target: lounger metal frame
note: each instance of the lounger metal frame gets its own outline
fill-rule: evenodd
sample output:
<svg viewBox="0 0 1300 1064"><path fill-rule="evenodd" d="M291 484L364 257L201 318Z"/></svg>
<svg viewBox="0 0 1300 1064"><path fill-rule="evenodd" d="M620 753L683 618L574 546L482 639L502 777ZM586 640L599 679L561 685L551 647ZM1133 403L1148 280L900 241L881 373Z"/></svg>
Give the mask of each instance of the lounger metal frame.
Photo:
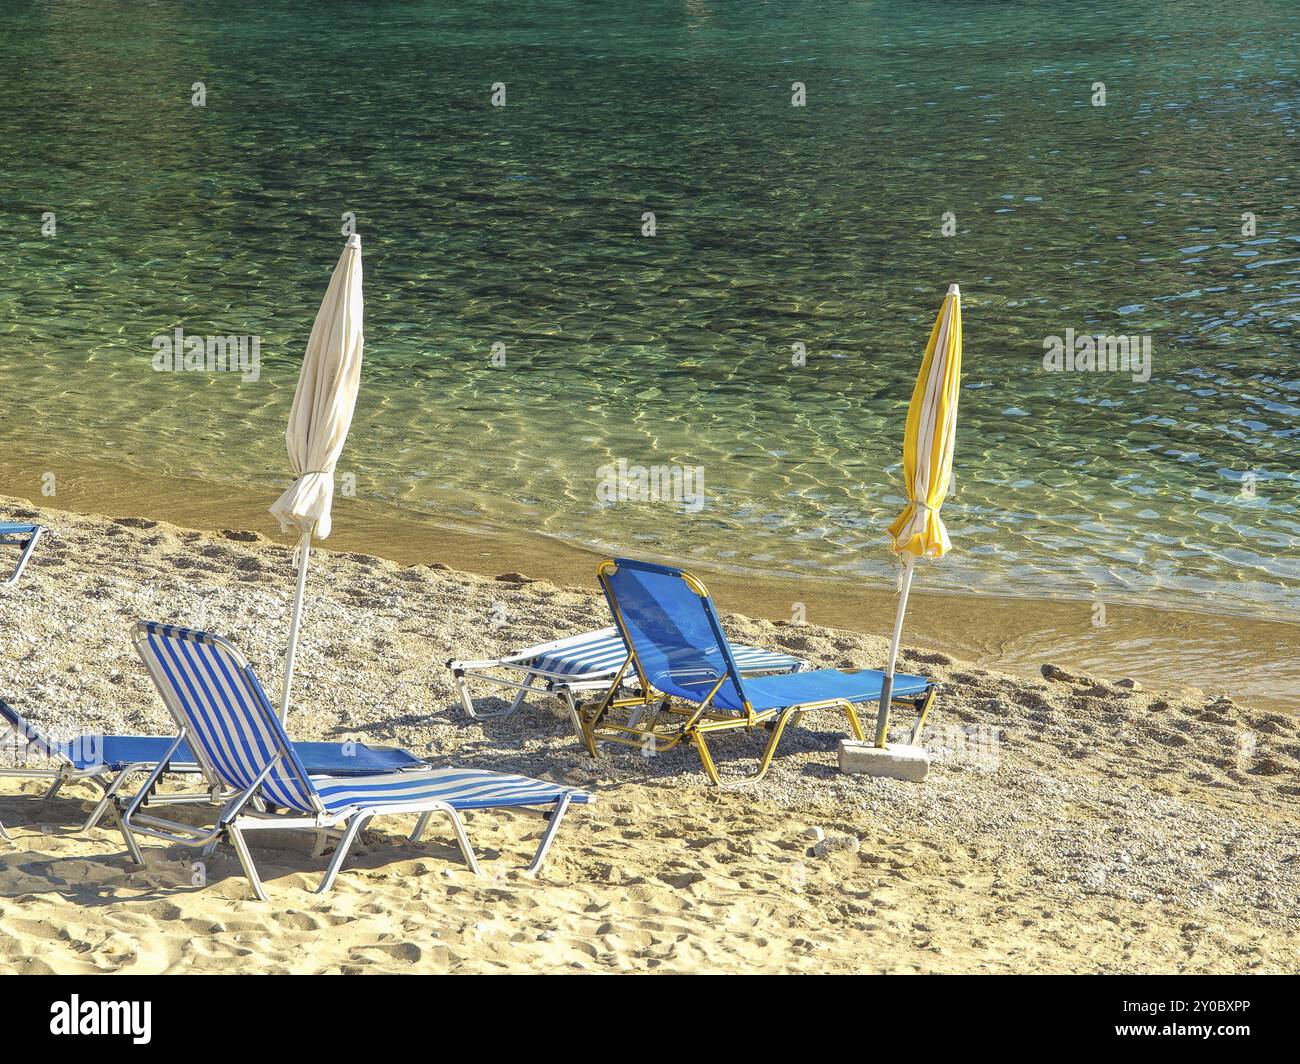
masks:
<svg viewBox="0 0 1300 1064"><path fill-rule="evenodd" d="M32 524L10 524L0 523L0 546L18 547L20 551L19 557L15 567L9 576L0 581L0 587L9 587L17 583L37 543L44 531L44 526ZM23 535L28 537L24 540L20 540Z"/></svg>
<svg viewBox="0 0 1300 1064"><path fill-rule="evenodd" d="M59 763L56 767L46 768L26 767L0 767L0 778L51 780L50 785L38 800L43 806L54 798L65 784L87 780L95 783L101 790L101 796L88 818L77 830L84 833L95 827L106 813L111 813L117 822L119 815L114 799L129 775L153 768L153 762L128 763L116 772L106 763L79 769L56 744L22 717L4 700L0 698L0 742L10 750L34 751L37 755ZM198 765L182 765L173 771L193 773L198 771ZM9 837L0 823L0 836ZM93 740L97 737L84 735L78 738Z"/></svg>
<svg viewBox="0 0 1300 1064"><path fill-rule="evenodd" d="M560 673L532 667L531 663L580 637L571 636L530 647L503 658L468 660L451 659L446 663L453 675L462 706L469 717L482 720L508 717L519 709L530 692L550 694L559 698L564 706L576 737L582 738L583 732L578 713L579 695L585 692L605 692L609 684L609 674L603 670L596 678L584 678L583 674ZM515 690L515 694L505 709L488 711L476 708L468 688L468 675L478 680ZM523 674L518 680L491 674L490 669L505 669Z"/></svg>
<svg viewBox="0 0 1300 1064"><path fill-rule="evenodd" d="M330 890L358 833L377 815L419 814L419 819L407 842L418 843L434 812L448 816L462 856L475 876L483 874L459 812L449 803L427 799L331 813L326 810L310 780L299 778L313 806L312 814L275 812L258 795L263 782L280 765L296 775L279 719L244 655L229 641L207 632L202 636L220 647L249 678L278 749L250 785L238 791L225 785L198 741L189 744L211 789L208 795L155 796L157 784L174 753L189 736L183 710L173 704L171 680L157 672L151 655L144 650L150 622L138 622L132 640L181 732L142 788L125 806L119 821L130 856L138 864L145 863L135 836L142 835L197 849L207 858L223 840L231 844L258 899L269 900L248 848L245 832L261 830L304 830L315 834L317 856L330 841L335 841L335 851L316 893ZM159 804L200 800L222 806L214 825L207 829L145 812L146 802L156 796ZM540 812L550 817L527 871L535 874L542 866L574 794L567 792Z"/></svg>
<svg viewBox="0 0 1300 1064"><path fill-rule="evenodd" d="M694 743L708 778L717 786L753 783L765 776L786 727L805 712L820 709L842 709L846 715L854 737L861 742L867 740L854 704L844 699L829 699L756 712L746 700L743 712L711 708L712 699L729 677L740 692L744 690L714 608L705 608L714 636L725 652L726 666L721 676L699 681L712 683L702 698L690 708L676 706L670 697L655 692L642 667L609 580L618 567L612 558L599 563L597 574L629 653L604 698L579 709L584 743L590 756L598 757L598 743L605 742L632 747L655 754L666 751L689 739ZM760 758L758 769L752 775L726 780L720 775L705 739L708 734L742 729L751 732L759 727L771 732ZM916 742L937 694L938 684L932 684L916 698L896 697L895 703L911 703L917 714L910 741ZM640 694L622 698L614 697L630 668L640 683ZM682 570L679 575L692 592L711 606L707 589L699 579ZM609 720L610 710L632 707L635 715L622 723Z"/></svg>
<svg viewBox="0 0 1300 1064"><path fill-rule="evenodd" d="M617 694L626 676L626 670L603 669L595 674L562 673L539 668L531 664L576 641L605 633L622 635L618 628L612 627L536 645L504 658L471 660L450 659L446 664L452 672L462 706L470 717L476 719L505 718L515 713L530 693L543 693L557 696L564 706L576 738L585 744L586 734L580 713L583 693L604 696ZM492 711L476 709L468 688L468 678L471 674L476 679L513 689L516 693L506 708ZM740 669L742 675L761 675L781 671L799 672L807 667L808 661L795 658L793 666L786 670L772 668ZM492 675L487 669L512 669L524 673L520 681ZM634 699L630 704L649 704Z"/></svg>
<svg viewBox="0 0 1300 1064"><path fill-rule="evenodd" d="M128 761L119 759L80 766L66 755L62 747L24 718L4 699L0 697L0 750L22 751L24 759L30 751L39 757L58 763L55 767L0 767L0 778L49 779L52 783L38 801L43 806L56 796L65 784L85 780L93 781L101 790L101 798L85 822L76 831L83 833L95 827L107 811L117 816L116 798L129 775L151 772L157 763L154 759ZM166 736L111 736L95 733L84 733L72 741L90 743L88 752L92 755L110 738L166 740ZM170 773L182 775L198 775L201 767L194 761L181 761L171 764ZM400 768L408 771L429 767L424 762L415 761ZM359 768L355 774L373 773L380 770ZM209 800L205 793L190 798L195 801ZM9 837L0 823L0 836ZM169 802L184 796L170 795ZM310 760L311 755L299 753Z"/></svg>

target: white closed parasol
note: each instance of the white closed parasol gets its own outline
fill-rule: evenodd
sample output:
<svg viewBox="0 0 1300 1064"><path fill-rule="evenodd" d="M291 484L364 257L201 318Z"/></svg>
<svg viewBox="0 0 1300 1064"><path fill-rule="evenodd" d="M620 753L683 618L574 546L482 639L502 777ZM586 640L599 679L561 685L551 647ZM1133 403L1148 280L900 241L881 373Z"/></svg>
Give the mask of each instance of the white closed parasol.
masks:
<svg viewBox="0 0 1300 1064"><path fill-rule="evenodd" d="M325 538L330 534L335 472L351 423L359 388L364 343L361 246L358 234L350 236L335 268L309 337L286 432L287 449L296 480L270 508L285 532L299 532L297 583L286 656L280 712L282 720L288 712L312 537Z"/></svg>

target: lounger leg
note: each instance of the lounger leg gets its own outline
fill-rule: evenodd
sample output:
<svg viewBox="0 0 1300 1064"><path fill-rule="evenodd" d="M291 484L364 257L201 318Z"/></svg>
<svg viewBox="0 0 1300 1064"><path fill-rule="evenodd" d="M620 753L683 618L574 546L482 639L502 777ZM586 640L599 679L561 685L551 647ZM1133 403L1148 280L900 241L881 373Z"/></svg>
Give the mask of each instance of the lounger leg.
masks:
<svg viewBox="0 0 1300 1064"><path fill-rule="evenodd" d="M250 883L257 898L264 902L269 901L242 833L239 828L232 824L226 826L226 832L237 855L244 872Z"/></svg>
<svg viewBox="0 0 1300 1064"><path fill-rule="evenodd" d="M87 820L80 829L82 833L87 832L96 826L105 813L112 807L116 818L121 819L116 809L116 795L125 782L129 774L147 766L131 765L125 768L106 785L100 777L95 777L95 782L100 785L104 792L100 802L95 806Z"/></svg>
<svg viewBox="0 0 1300 1064"><path fill-rule="evenodd" d="M128 823L128 819L118 814L116 819L126 845L130 859L134 864L143 866L145 861Z"/></svg>
<svg viewBox="0 0 1300 1064"><path fill-rule="evenodd" d="M560 696L565 705L574 732L579 741L584 741L584 733L577 705L571 690L565 688L560 691Z"/></svg>
<svg viewBox="0 0 1300 1064"><path fill-rule="evenodd" d="M801 713L800 707L796 706L785 709L776 720L769 740L761 757L759 768L754 774L724 781L719 773L708 749L702 732L693 728L691 734L701 758L707 775L714 784L720 786L734 786L752 783L762 779L770 765L779 742L790 720Z"/></svg>
<svg viewBox="0 0 1300 1064"><path fill-rule="evenodd" d="M458 845L466 862L473 874L477 877L482 875L476 856L467 834L463 821L456 810L448 807L447 811L457 838Z"/></svg>
<svg viewBox="0 0 1300 1064"><path fill-rule="evenodd" d="M371 817L356 814L347 824L346 828L336 847L334 855L316 893L324 893L330 890L333 885L342 866L344 860L357 835Z"/></svg>
<svg viewBox="0 0 1300 1064"><path fill-rule="evenodd" d="M854 738L859 741L865 741L865 733L855 708L852 703L846 701L841 704L848 717Z"/></svg>
<svg viewBox="0 0 1300 1064"><path fill-rule="evenodd" d="M440 807L449 817L462 855L475 876L480 876L482 873L462 820L456 811L448 805ZM435 810L429 810L420 815L416 827L408 839L409 843L419 842Z"/></svg>
<svg viewBox="0 0 1300 1064"><path fill-rule="evenodd" d="M589 722L579 713L579 721L582 741L588 752L593 757L599 757L594 732L595 723L599 720L600 713L598 709Z"/></svg>
<svg viewBox="0 0 1300 1064"><path fill-rule="evenodd" d="M595 729L619 691L625 676L634 659L634 654L629 653L616 674L605 694L591 712L589 719L579 711L578 715L583 739L588 751L592 757L598 757L598 753ZM648 696L649 688L638 664L637 674L641 681L643 693Z"/></svg>
<svg viewBox="0 0 1300 1064"><path fill-rule="evenodd" d="M717 770L702 734L696 730L692 730L691 735L700 757L705 771L712 783L718 786L723 786L722 780Z"/></svg>
<svg viewBox="0 0 1300 1064"><path fill-rule="evenodd" d="M469 693L466 680L463 674L455 675L455 680L462 705L467 715L473 718L477 718L477 714L474 708L472 700Z"/></svg>
<svg viewBox="0 0 1300 1064"><path fill-rule="evenodd" d="M115 825L119 831L123 831L123 825L121 812L116 799L108 803L107 810L113 820Z"/></svg>
<svg viewBox="0 0 1300 1064"><path fill-rule="evenodd" d="M9 834L4 825L3 822L0 822L0 838L4 839L5 841L12 842L12 838Z"/></svg>
<svg viewBox="0 0 1300 1064"><path fill-rule="evenodd" d="M666 697L654 702L647 701L646 704L635 707L628 716L627 727L632 728L639 728L644 727L647 731L653 728L660 714L669 703L669 699Z"/></svg>
<svg viewBox="0 0 1300 1064"><path fill-rule="evenodd" d="M511 702L508 709L500 716L509 716L519 709L528 693L532 690L532 682L534 678L534 674L529 673L525 679L525 687L521 687L517 692Z"/></svg>
<svg viewBox="0 0 1300 1064"><path fill-rule="evenodd" d="M785 710L778 718L771 737L763 756L758 772L751 777L747 778L742 782L754 782L762 778L770 766L777 747L785 729L791 718L800 714L800 710L796 707L792 707Z"/></svg>
<svg viewBox="0 0 1300 1064"><path fill-rule="evenodd" d="M454 677L461 703L467 715L473 719L490 719L510 716L518 710L529 693L541 689L532 686L535 673L528 673L525 677L524 686L518 689L506 710L493 713L482 713L475 709L468 687L468 681L462 672Z"/></svg>
<svg viewBox="0 0 1300 1064"><path fill-rule="evenodd" d="M151 773L144 786L126 805L125 809L118 809L116 802L113 804L114 818L125 842L130 860L137 865L143 866L145 862L130 826L131 819L145 802L149 791L156 783L166 767L166 760L158 764Z"/></svg>
<svg viewBox="0 0 1300 1064"><path fill-rule="evenodd" d="M582 743L591 757L600 757L595 750L595 723L601 719L601 709L598 705L597 709L591 710L590 719L587 714L578 709L577 719L578 727L581 731Z"/></svg>
<svg viewBox="0 0 1300 1064"><path fill-rule="evenodd" d="M215 853L222 840L220 832L211 838L200 850L200 860L209 860ZM218 817L218 823L228 820L231 815L231 809L238 797L230 800L222 810ZM249 803L261 812L265 808L258 798L252 798Z"/></svg>
<svg viewBox="0 0 1300 1064"><path fill-rule="evenodd" d="M920 736L925 722L937 696L938 688L932 685L927 691L917 719L912 730L909 742L914 745Z"/></svg>
<svg viewBox="0 0 1300 1064"><path fill-rule="evenodd" d="M39 527L37 529L21 548L21 553L12 574L0 582L0 586L7 587L16 584L21 575L34 548L42 533L43 529Z"/></svg>
<svg viewBox="0 0 1300 1064"><path fill-rule="evenodd" d="M120 774L112 784L104 788L104 792L100 800L93 809L87 819L79 829L79 833L86 833L96 826L107 810L113 799L120 778Z"/></svg>
<svg viewBox="0 0 1300 1064"><path fill-rule="evenodd" d="M66 776L61 774L53 780L50 786L42 796L40 802L43 804L48 802L56 796L66 781Z"/></svg>
<svg viewBox="0 0 1300 1064"><path fill-rule="evenodd" d="M341 835L339 832L328 829L321 829L315 832L315 840L312 852L312 857L319 857L323 856L331 841L337 842Z"/></svg>
<svg viewBox="0 0 1300 1064"><path fill-rule="evenodd" d="M419 816L417 823L415 828L407 840L408 844L413 844L418 843L424 832L432 815L432 812L425 812Z"/></svg>
<svg viewBox="0 0 1300 1064"><path fill-rule="evenodd" d="M550 815L550 821L542 836L532 861L527 870L531 874L538 873L546 857L556 832L570 804L570 795L566 793L558 802Z"/></svg>
<svg viewBox="0 0 1300 1064"><path fill-rule="evenodd" d="M153 768L142 787L126 805L121 817L124 835L127 839L128 847L135 856L139 851L130 835L129 824L131 819L139 809L146 805L163 774L167 771L171 759L184 740L186 732L182 731L164 756Z"/></svg>

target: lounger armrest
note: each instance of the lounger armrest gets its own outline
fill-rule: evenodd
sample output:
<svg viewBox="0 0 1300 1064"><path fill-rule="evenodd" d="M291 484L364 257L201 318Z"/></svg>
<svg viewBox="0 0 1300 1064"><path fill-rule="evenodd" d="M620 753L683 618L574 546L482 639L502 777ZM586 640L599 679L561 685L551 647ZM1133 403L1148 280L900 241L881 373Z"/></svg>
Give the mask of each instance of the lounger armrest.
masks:
<svg viewBox="0 0 1300 1064"><path fill-rule="evenodd" d="M448 659L445 666L454 672L460 671L484 669L503 666L509 664L503 659L490 659L470 660Z"/></svg>

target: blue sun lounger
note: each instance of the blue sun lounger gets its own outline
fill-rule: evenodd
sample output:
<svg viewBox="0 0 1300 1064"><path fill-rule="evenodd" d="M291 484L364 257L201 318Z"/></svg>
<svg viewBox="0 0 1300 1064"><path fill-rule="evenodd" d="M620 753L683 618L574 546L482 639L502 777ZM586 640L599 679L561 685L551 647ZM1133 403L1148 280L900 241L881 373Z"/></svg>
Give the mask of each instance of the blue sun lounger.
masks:
<svg viewBox="0 0 1300 1064"><path fill-rule="evenodd" d="M23 571L31 554L43 531L43 526L31 524L0 523L0 546L16 547L20 552L18 560L10 575L0 581L0 587L12 586L17 582Z"/></svg>
<svg viewBox="0 0 1300 1064"><path fill-rule="evenodd" d="M307 769L247 660L230 642L212 634L151 622L139 622L135 630L134 644L181 730L171 749L121 814L122 831L133 860L144 863L135 836L145 835L211 853L222 840L231 843L258 898L267 899L248 848L244 833L264 829L314 832L318 839L339 834L334 854L319 888L322 893L332 886L356 834L377 814L417 814L419 818L409 841L418 841L434 812L448 816L465 860L476 876L481 872L460 816L461 811L538 806L550 817L528 871L538 872L569 805L593 801L587 792L527 777L465 768L441 768L346 777L313 774ZM183 743L188 743L211 790L210 801L220 808L210 828L157 817L144 802Z"/></svg>
<svg viewBox="0 0 1300 1064"><path fill-rule="evenodd" d="M612 612L629 650L613 685L601 701L584 707L580 715L587 750L596 757L598 742L611 742L659 753L688 738L695 744L708 777L716 784L723 784L706 742L706 735L727 730L765 728L771 732L756 773L738 783L758 780L766 773L786 725L805 711L829 707L844 710L855 738L865 740L855 706L881 699L884 674L871 669L852 672L830 669L757 677L743 676L706 588L698 579L679 569L621 558L602 562L597 572ZM895 674L893 701L913 703L918 715L911 735L918 736L939 688L927 677ZM640 680L641 694L631 698L615 698L616 688L629 669ZM657 702L653 710L619 724L612 712L627 707L644 707Z"/></svg>
<svg viewBox="0 0 1300 1064"><path fill-rule="evenodd" d="M578 740L584 739L577 706L585 695L604 695L629 653L617 627L610 627L528 647L504 658L448 661L464 710L470 718L485 719L508 716L517 711L529 693L555 695L564 704ZM731 650L743 675L798 672L809 663L793 655L735 644ZM504 709L490 710L476 708L468 687L469 678L515 690L514 698Z"/></svg>
<svg viewBox="0 0 1300 1064"><path fill-rule="evenodd" d="M0 698L0 741L5 751L17 755L20 765L0 766L0 777L51 780L50 785L40 801L50 801L66 783L89 779L101 788L103 795L79 831L90 831L110 809L115 812L114 798L129 775L154 769L172 749L173 739L166 736L112 735L84 734L65 742L54 741L20 715L10 704ZM428 767L426 763L407 751L391 747L373 747L358 743L300 742L294 746L310 772L335 776L361 775ZM171 773L196 774L201 768L186 744L181 744L170 760ZM52 764L42 768L25 764L30 756Z"/></svg>

